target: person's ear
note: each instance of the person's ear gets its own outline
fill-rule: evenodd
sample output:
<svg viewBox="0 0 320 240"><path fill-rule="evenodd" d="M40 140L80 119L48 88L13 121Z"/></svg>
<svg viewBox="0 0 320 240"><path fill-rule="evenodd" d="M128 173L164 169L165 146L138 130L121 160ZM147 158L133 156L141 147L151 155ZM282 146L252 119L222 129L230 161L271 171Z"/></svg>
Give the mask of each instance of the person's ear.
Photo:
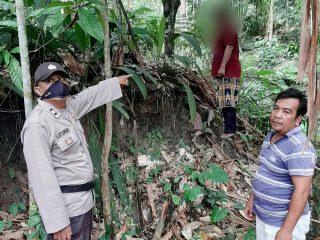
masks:
<svg viewBox="0 0 320 240"><path fill-rule="evenodd" d="M295 121L295 125L296 127L300 125L303 118L303 117L304 116L300 115L296 117Z"/></svg>
<svg viewBox="0 0 320 240"><path fill-rule="evenodd" d="M41 97L43 94L40 87L38 86L34 86L34 91L37 95Z"/></svg>

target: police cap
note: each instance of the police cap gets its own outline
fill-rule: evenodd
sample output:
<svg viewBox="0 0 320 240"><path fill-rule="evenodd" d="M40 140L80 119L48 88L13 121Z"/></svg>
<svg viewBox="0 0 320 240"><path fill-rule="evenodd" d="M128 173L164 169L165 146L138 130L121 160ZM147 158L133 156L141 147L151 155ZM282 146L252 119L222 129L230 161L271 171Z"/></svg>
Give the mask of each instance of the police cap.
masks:
<svg viewBox="0 0 320 240"><path fill-rule="evenodd" d="M61 65L55 62L45 62L41 64L40 64L37 69L35 73L35 85L36 85L41 81L48 79L51 75L58 72L62 74L65 77L69 77L69 75Z"/></svg>

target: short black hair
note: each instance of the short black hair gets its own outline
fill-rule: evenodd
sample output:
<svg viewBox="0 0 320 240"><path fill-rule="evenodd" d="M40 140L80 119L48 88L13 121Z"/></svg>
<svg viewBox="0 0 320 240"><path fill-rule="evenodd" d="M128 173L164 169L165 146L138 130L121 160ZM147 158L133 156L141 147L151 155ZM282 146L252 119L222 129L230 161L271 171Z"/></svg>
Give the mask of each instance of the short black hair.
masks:
<svg viewBox="0 0 320 240"><path fill-rule="evenodd" d="M286 90L279 93L276 98L275 102L280 99L290 98L294 98L299 100L299 105L297 111L297 116L304 116L307 112L307 99L304 93L303 93L297 89L293 88L290 88Z"/></svg>

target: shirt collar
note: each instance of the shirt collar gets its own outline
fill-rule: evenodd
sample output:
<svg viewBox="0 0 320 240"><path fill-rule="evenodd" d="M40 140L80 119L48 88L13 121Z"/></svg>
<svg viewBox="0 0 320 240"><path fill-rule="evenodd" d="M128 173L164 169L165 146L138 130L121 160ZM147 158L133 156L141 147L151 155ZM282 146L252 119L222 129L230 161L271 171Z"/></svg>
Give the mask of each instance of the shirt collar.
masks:
<svg viewBox="0 0 320 240"><path fill-rule="evenodd" d="M290 137L301 131L301 127L299 126L297 127L296 127L290 131L285 134L287 137Z"/></svg>
<svg viewBox="0 0 320 240"><path fill-rule="evenodd" d="M37 99L39 106L40 106L47 111L54 117L58 119L61 115L60 111L50 104L44 101L39 98Z"/></svg>
<svg viewBox="0 0 320 240"><path fill-rule="evenodd" d="M296 127L291 130L284 135L285 136L289 137L288 138L292 136L301 131L301 126L297 126L299 127ZM275 132L272 128L271 130L267 137L270 142L271 138Z"/></svg>

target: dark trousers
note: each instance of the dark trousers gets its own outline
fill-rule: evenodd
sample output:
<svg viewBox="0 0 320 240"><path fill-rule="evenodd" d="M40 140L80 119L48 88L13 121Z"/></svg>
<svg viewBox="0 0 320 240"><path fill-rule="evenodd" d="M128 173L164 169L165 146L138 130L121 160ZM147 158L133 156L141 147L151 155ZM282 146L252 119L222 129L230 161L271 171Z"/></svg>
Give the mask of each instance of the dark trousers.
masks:
<svg viewBox="0 0 320 240"><path fill-rule="evenodd" d="M236 133L236 108L232 107L225 107L227 108L222 108L223 115L224 119L224 133L228 134L229 133Z"/></svg>
<svg viewBox="0 0 320 240"><path fill-rule="evenodd" d="M70 218L70 223L72 231L72 235L71 239L74 240L89 240L91 239L92 223L92 210L90 210L90 211L82 215ZM50 234L47 236L47 240L54 240L53 235L54 234Z"/></svg>

